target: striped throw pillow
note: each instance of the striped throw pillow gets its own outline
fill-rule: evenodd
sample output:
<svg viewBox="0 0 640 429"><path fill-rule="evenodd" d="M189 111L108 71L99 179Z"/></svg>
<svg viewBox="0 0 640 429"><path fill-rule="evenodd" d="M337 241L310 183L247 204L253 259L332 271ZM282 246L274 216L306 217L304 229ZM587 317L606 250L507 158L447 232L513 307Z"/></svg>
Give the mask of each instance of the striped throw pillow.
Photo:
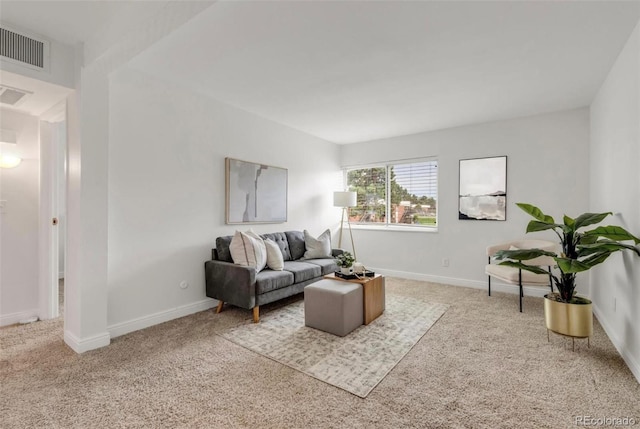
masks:
<svg viewBox="0 0 640 429"><path fill-rule="evenodd" d="M230 243L230 252L234 263L239 265L255 267L257 272L258 272L265 268L266 264L267 256L265 244L261 237L260 237L252 231L244 232L236 231Z"/></svg>

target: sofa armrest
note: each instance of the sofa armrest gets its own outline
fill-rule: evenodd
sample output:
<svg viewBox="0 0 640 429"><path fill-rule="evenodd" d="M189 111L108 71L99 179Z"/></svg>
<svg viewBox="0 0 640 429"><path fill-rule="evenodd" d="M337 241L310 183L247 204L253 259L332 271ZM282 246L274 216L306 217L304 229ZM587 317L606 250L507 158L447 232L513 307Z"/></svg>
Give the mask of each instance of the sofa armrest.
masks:
<svg viewBox="0 0 640 429"><path fill-rule="evenodd" d="M345 250L344 249L334 248L336 249L332 249L332 255L334 258L345 252Z"/></svg>
<svg viewBox="0 0 640 429"><path fill-rule="evenodd" d="M248 309L255 307L255 294L256 272L255 267L242 266L227 262L214 260L206 261L205 263L206 296L243 308Z"/></svg>

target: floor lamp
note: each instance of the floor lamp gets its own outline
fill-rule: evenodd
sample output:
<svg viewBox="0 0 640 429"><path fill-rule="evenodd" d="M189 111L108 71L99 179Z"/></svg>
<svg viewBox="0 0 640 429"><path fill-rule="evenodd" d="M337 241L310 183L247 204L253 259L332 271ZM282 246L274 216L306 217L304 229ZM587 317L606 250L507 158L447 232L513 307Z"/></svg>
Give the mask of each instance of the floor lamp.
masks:
<svg viewBox="0 0 640 429"><path fill-rule="evenodd" d="M342 207L342 216L340 226L340 231L338 247L341 247L343 228L345 212L347 212L347 219L351 241L353 252L354 259L357 260L356 252L353 239L350 221L348 212L350 207L354 207L357 206L357 192L341 191L334 191L334 207Z"/></svg>

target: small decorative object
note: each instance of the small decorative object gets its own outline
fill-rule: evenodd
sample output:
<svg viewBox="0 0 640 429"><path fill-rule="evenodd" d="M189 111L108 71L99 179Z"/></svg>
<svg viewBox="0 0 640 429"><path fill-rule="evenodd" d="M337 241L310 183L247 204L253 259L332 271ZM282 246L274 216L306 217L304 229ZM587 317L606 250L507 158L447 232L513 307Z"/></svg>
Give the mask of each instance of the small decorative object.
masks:
<svg viewBox="0 0 640 429"><path fill-rule="evenodd" d="M502 221L506 220L506 195L507 156L459 160L459 220L495 220Z"/></svg>
<svg viewBox="0 0 640 429"><path fill-rule="evenodd" d="M336 257L336 263L341 269L341 273L347 275L353 274L353 266L355 259L353 255L350 252L346 251Z"/></svg>
<svg viewBox="0 0 640 429"><path fill-rule="evenodd" d="M359 278L358 275L351 273L353 274L343 274L342 271L337 271L333 274L335 274L335 277L347 280L355 280Z"/></svg>
<svg viewBox="0 0 640 429"><path fill-rule="evenodd" d="M577 273L588 270L603 262L614 252L628 250L640 256L639 239L621 227L617 226L602 226L583 232L578 230L587 226L599 223L613 213L585 213L574 219L565 215L562 224L558 224L551 216L546 215L538 208L528 204L519 203L516 205L534 218L527 226L527 233L549 230L553 230L559 237L562 250L560 254L538 249L505 250L497 252L496 259L507 259L499 264L515 267L535 273L550 275L559 292L545 295L545 320L547 329L560 334L576 338L590 337L592 332L592 302L586 298L575 295ZM553 257L557 263L558 276L532 265L528 265L523 262L543 255ZM626 244L622 241L633 241L635 244Z"/></svg>
<svg viewBox="0 0 640 429"><path fill-rule="evenodd" d="M287 181L288 173L287 169L233 159L226 157L226 224L256 223L279 223L287 221Z"/></svg>
<svg viewBox="0 0 640 429"><path fill-rule="evenodd" d="M365 268L363 264L359 262L355 262L353 265L353 269L356 274L362 274L365 272Z"/></svg>
<svg viewBox="0 0 640 429"><path fill-rule="evenodd" d="M344 275L352 275L353 273L353 268L351 267L341 267L341 273Z"/></svg>

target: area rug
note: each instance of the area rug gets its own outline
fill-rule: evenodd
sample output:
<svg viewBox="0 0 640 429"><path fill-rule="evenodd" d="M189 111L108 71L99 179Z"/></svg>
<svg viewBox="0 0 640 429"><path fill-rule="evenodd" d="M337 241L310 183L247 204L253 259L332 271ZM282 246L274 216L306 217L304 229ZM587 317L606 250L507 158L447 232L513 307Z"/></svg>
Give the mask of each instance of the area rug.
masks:
<svg viewBox="0 0 640 429"><path fill-rule="evenodd" d="M386 312L368 325L363 325L344 337L340 337L304 326L304 301L299 301L264 314L259 324L249 323L231 328L217 334L232 342L360 397L365 398L402 359L444 313L449 306L431 303L408 297L386 294Z"/></svg>

